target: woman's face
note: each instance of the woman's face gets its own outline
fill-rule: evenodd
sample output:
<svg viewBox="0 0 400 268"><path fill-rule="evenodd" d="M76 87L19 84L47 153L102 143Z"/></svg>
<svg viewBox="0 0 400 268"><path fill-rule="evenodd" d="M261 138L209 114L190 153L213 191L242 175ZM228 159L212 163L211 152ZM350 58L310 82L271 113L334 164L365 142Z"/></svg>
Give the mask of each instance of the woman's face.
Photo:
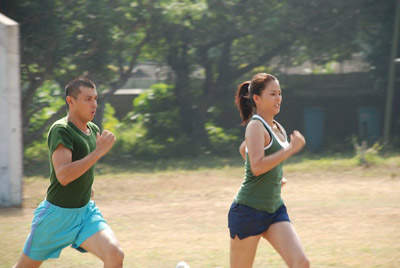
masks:
<svg viewBox="0 0 400 268"><path fill-rule="evenodd" d="M256 103L257 107L258 110L262 110L274 116L280 112L280 107L282 99L281 90L279 83L280 82L276 80L272 80L274 81L269 82L266 88L262 91L260 96L254 95L255 97L254 99Z"/></svg>

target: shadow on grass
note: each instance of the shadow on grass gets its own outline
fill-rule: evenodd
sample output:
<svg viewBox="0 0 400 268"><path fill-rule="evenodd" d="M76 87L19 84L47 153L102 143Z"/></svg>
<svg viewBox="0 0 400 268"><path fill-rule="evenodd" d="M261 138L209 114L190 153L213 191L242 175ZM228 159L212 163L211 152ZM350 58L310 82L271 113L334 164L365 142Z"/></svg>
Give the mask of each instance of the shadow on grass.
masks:
<svg viewBox="0 0 400 268"><path fill-rule="evenodd" d="M150 173L173 170L191 170L212 169L216 169L226 167L239 167L243 165L243 161L240 156L234 157L222 157L207 155L195 157L177 158L158 159L150 160L145 160L130 158L129 157L117 159L105 159L99 162L96 166L96 170L98 174L131 172L146 173Z"/></svg>
<svg viewBox="0 0 400 268"><path fill-rule="evenodd" d="M96 167L97 174L102 174L118 172L132 172L149 173L172 170L190 170L213 169L217 169L227 167L244 167L244 161L238 153L236 156L230 156L224 157L212 155L202 155L197 157L175 158L149 160L139 160L128 156L117 159L105 158L98 163ZM285 161L285 164L294 164L306 162L310 160L329 159L329 160L342 159L350 159L355 156L351 153L335 153L337 154L329 153L321 153L317 154L313 153L303 152L296 155Z"/></svg>
<svg viewBox="0 0 400 268"><path fill-rule="evenodd" d="M96 164L96 174L121 173L130 173L134 172L139 173L151 173L172 170L190 170L213 169L223 168L228 166L233 167L239 167L243 165L243 161L240 156L234 157L223 157L204 155L205 156L180 158L156 159L152 160L150 159L144 160L131 157L122 157L118 159L114 159L105 157ZM49 163L46 161L30 161L26 160L24 163L24 175L28 177L37 176L42 176L47 178L49 175Z"/></svg>
<svg viewBox="0 0 400 268"><path fill-rule="evenodd" d="M286 164L295 164L300 163L306 161L315 160L328 159L332 160L343 159L350 159L354 157L354 153L353 152L335 153L328 152L314 153L308 152L306 151L299 154L297 154L293 156L285 161Z"/></svg>
<svg viewBox="0 0 400 268"><path fill-rule="evenodd" d="M96 174L123 173L150 173L175 170L190 170L217 169L227 167L243 167L244 162L239 155L236 156L224 157L212 155L202 155L195 157L155 159L136 159L130 156L122 156L117 159L116 158L106 157L100 160L96 165ZM346 167L358 166L354 158L354 153L323 153L317 154L313 153L303 152L285 161L285 165L295 167L295 169L330 167L335 168L339 165L346 163ZM28 177L36 176L49 177L49 166L48 162L30 161L26 160L24 163L24 175ZM387 154L379 158L384 162L390 157L399 155L397 154Z"/></svg>

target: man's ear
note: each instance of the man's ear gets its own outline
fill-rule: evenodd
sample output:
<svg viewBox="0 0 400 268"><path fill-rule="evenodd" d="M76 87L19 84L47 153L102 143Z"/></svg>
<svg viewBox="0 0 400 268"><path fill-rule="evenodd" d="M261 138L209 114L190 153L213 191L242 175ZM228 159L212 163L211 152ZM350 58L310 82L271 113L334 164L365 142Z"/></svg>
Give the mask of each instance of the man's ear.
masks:
<svg viewBox="0 0 400 268"><path fill-rule="evenodd" d="M68 105L71 105L72 103L72 99L74 99L70 96L66 96L66 101Z"/></svg>

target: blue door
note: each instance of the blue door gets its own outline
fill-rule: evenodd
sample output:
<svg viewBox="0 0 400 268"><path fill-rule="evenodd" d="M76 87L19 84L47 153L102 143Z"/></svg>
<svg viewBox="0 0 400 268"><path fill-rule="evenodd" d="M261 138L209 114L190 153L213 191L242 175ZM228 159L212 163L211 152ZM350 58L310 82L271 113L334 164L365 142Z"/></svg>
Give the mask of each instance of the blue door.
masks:
<svg viewBox="0 0 400 268"><path fill-rule="evenodd" d="M358 129L359 137L368 141L369 145L375 142L380 138L381 134L381 128L380 111L375 107L369 106L367 107L360 107L358 110Z"/></svg>
<svg viewBox="0 0 400 268"><path fill-rule="evenodd" d="M314 152L322 149L323 144L324 140L323 138L324 134L324 124L325 114L324 110L320 107L305 107L304 112L305 136L307 144L306 147L310 150Z"/></svg>

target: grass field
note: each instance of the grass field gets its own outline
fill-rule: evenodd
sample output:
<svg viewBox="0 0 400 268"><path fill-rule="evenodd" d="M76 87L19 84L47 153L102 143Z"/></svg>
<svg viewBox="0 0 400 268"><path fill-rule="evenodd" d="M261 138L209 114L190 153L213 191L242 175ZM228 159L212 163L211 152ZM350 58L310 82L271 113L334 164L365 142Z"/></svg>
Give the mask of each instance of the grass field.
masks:
<svg viewBox="0 0 400 268"><path fill-rule="evenodd" d="M178 261L185 260L192 268L229 267L229 238L227 226L227 212L233 198L241 183L243 171L240 165L227 161L219 166L198 168L193 164L188 168L175 167L147 172L137 172L128 169L124 170L113 167L101 166L95 181L95 200L119 239L125 253L125 267L154 268L175 267ZM388 157L375 166L367 168L358 167L351 159L343 160L330 159L299 161L286 165L286 175L288 181L283 194L291 219L302 241L313 267L400 267L400 156ZM10 267L17 260L29 231L33 210L44 197L48 182L45 177L25 177L23 209L0 209L0 267ZM42 267L70 268L75 267L102 267L101 262L89 254L81 254L68 247L62 253L61 258L45 262ZM254 267L286 267L280 258L265 241L261 241L257 254Z"/></svg>

